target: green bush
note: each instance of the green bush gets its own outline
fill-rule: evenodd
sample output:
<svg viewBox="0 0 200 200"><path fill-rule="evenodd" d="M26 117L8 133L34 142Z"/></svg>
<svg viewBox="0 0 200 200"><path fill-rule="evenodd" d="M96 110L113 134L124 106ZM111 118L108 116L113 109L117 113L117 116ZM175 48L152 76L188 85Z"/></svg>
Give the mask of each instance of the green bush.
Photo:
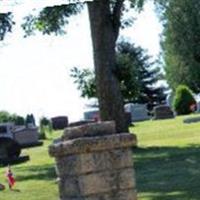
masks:
<svg viewBox="0 0 200 200"><path fill-rule="evenodd" d="M43 140L47 139L45 132L39 132L39 140Z"/></svg>
<svg viewBox="0 0 200 200"><path fill-rule="evenodd" d="M196 102L193 96L193 94L192 92L187 86L183 85L179 85L176 90L175 97L173 103L174 109L177 113L178 115L189 114L193 112L195 107L196 107Z"/></svg>
<svg viewBox="0 0 200 200"><path fill-rule="evenodd" d="M47 139L45 129L43 126L40 126L39 135L39 139L42 140L43 140Z"/></svg>
<svg viewBox="0 0 200 200"><path fill-rule="evenodd" d="M41 119L40 117L39 125L40 129L40 133L43 135L41 136L42 138L44 134L44 138L42 139L46 139L48 135L48 134L52 134L52 130L53 131L51 122L48 118L44 117L42 117Z"/></svg>

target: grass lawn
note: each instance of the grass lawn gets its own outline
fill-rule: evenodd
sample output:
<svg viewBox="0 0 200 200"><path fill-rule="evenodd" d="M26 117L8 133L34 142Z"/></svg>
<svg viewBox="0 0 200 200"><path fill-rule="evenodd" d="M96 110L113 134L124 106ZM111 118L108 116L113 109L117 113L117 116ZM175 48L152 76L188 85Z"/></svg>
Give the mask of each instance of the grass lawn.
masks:
<svg viewBox="0 0 200 200"><path fill-rule="evenodd" d="M177 117L177 119L157 121L148 121L134 124L136 125L130 130L137 135L139 143L139 148L133 150L133 154L136 172L138 193L139 200L200 200L200 189L199 191L200 180L200 123L184 124L182 121L184 117ZM53 137L51 135L43 146L24 150L23 153L30 155L30 161L13 166L12 168L17 180L16 188L20 190L20 192L14 191L12 192L7 189L0 192L0 200L54 200L58 199L58 189L55 180L54 160L48 156L48 146L52 141ZM5 172L5 167L0 167L0 183L6 183L4 174ZM61 133L55 133L55 138Z"/></svg>
<svg viewBox="0 0 200 200"><path fill-rule="evenodd" d="M178 117L174 120L150 121L135 124L135 127L130 130L137 134L140 148L134 150L134 158L137 181L138 194L140 200L200 200L200 191L199 187L200 183L200 123L187 124L183 124L183 117Z"/></svg>
<svg viewBox="0 0 200 200"><path fill-rule="evenodd" d="M46 140L43 146L23 150L23 154L26 154L30 156L30 161L20 164L12 166L12 170L15 176L16 180L16 189L21 191L9 191L7 188L5 191L0 191L0 200L54 200L58 199L58 189L57 185L55 181L56 177L54 166L54 159L50 158L48 154L48 144L52 143L53 137L50 136L48 140ZM6 187L8 188L6 183L5 176L5 172L6 168L0 167L0 183L6 184ZM61 133L56 133L57 138Z"/></svg>

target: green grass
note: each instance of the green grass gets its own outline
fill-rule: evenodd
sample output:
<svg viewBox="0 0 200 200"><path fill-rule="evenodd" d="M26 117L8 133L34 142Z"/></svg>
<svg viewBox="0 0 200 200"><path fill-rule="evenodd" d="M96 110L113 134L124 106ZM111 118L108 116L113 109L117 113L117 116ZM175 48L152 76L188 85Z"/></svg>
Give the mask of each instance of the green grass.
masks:
<svg viewBox="0 0 200 200"><path fill-rule="evenodd" d="M58 199L58 188L56 182L56 176L54 166L54 160L48 156L48 144L52 143L53 137L49 137L49 139L45 141L44 145L40 147L37 147L23 150L23 154L26 154L30 156L30 161L20 164L12 166L12 170L15 176L16 180L16 186L15 188L20 191L9 191L6 183L5 174L6 167L0 167L0 182L6 185L7 189L0 192L0 199L5 200L54 200ZM55 136L58 137L61 133L55 133Z"/></svg>
<svg viewBox="0 0 200 200"><path fill-rule="evenodd" d="M183 124L183 118L189 116L185 116L170 120L148 121L134 124L136 125L130 130L137 135L139 143L139 148L133 150L134 165L136 172L138 194L139 200L200 200L200 189L199 191L200 180L200 123L187 124ZM24 150L22 153L30 155L30 161L12 166L12 169L16 177L17 182L16 187L21 192L9 191L8 189L0 192L0 199L5 200L54 200L59 199L57 183L55 182L56 178L54 167L54 160L48 156L48 146L52 141L53 138L58 137L61 133L54 133L53 136L48 137L43 146ZM5 173L5 167L0 167L0 183L6 184L4 173Z"/></svg>
<svg viewBox="0 0 200 200"><path fill-rule="evenodd" d="M134 150L134 158L137 182L138 194L140 200L200 200L200 189L199 191L200 180L200 123L187 124L183 124L183 117L178 117L174 120L150 121L135 124L135 126L130 130L137 135L139 143L139 148Z"/></svg>

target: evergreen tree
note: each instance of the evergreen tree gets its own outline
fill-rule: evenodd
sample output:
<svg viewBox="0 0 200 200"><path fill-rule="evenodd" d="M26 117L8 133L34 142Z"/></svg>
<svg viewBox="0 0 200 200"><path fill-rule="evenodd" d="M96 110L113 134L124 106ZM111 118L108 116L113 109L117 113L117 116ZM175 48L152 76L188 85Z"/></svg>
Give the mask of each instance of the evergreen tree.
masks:
<svg viewBox="0 0 200 200"><path fill-rule="evenodd" d="M31 124L35 126L35 118L33 114L27 114L26 119L25 121L26 125Z"/></svg>
<svg viewBox="0 0 200 200"><path fill-rule="evenodd" d="M32 124L35 126L36 124L34 115L31 113L30 116Z"/></svg>
<svg viewBox="0 0 200 200"><path fill-rule="evenodd" d="M123 95L126 103L127 102L142 103L146 103L150 110L155 106L164 102L166 98L166 93L165 95L166 88L162 86L155 86L158 81L163 79L163 76L158 65L158 62L152 62L151 57L147 55L147 52L140 47L135 47L134 45L127 42L122 42L118 44L118 52L117 56L118 64L118 71L119 75L116 77L119 77L120 83L125 83L126 87L121 85ZM127 83L127 77L128 73L123 76L120 76L120 73L123 73L123 69L126 65L129 70L129 75L133 78L129 78ZM124 59L127 60L127 65L122 62ZM127 91L123 91L124 87Z"/></svg>
<svg viewBox="0 0 200 200"><path fill-rule="evenodd" d="M150 61L151 57L149 57L143 49L139 47L135 47L134 45L124 41L117 44L117 66L115 72L117 78L120 83L120 87L123 97L125 103L129 102L140 103L146 103L149 109L153 109L153 106L163 103L166 98L165 92L166 88L162 87L156 87L155 85L162 77L159 67L154 66L158 63ZM71 75L74 79L74 81L77 85L77 87L81 92L81 96L89 98L97 97L96 94L96 86L94 72L88 69L79 70L78 68L73 68Z"/></svg>

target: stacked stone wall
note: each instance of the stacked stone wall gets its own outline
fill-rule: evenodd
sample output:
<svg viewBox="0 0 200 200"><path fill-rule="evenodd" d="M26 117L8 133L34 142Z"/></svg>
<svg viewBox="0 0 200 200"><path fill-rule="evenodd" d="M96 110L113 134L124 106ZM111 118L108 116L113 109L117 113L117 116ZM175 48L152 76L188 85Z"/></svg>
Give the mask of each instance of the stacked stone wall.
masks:
<svg viewBox="0 0 200 200"><path fill-rule="evenodd" d="M57 174L59 178L59 185L60 199L63 200L136 200L136 190L135 177L133 167L132 154L131 147L136 145L136 139L134 135L127 133L115 134L115 126L114 122L104 122L100 123L95 123L90 125L86 125L66 129L62 138L48 148L51 155L55 157L56 161Z"/></svg>

